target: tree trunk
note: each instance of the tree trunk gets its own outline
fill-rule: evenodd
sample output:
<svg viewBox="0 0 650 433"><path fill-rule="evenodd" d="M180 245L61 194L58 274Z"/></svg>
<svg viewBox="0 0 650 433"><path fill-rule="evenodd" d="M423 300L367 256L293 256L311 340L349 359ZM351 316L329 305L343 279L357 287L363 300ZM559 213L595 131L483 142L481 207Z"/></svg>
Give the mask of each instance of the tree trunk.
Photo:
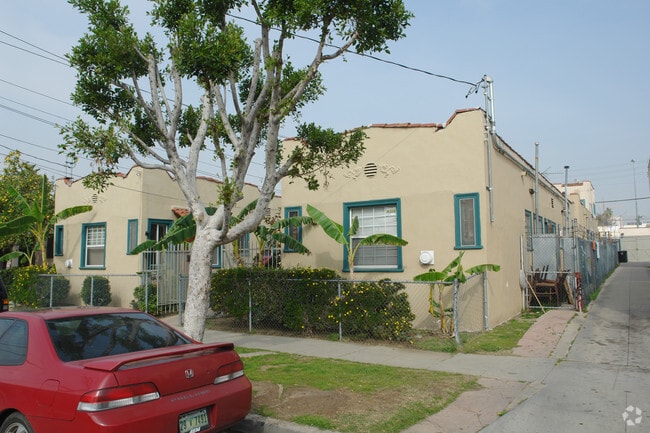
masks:
<svg viewBox="0 0 650 433"><path fill-rule="evenodd" d="M202 235L197 231L197 235L192 247L190 264L189 269L189 277L187 293L187 300L183 317L184 330L186 334L198 341L203 341L205 324L208 310L210 307L209 298L211 275L211 265L210 260L212 249L206 235Z"/></svg>

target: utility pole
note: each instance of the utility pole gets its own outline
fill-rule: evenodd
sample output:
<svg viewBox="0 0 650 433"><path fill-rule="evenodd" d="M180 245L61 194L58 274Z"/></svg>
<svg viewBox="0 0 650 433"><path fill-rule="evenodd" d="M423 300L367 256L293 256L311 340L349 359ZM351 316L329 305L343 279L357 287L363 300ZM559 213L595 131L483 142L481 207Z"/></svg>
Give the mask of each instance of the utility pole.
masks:
<svg viewBox="0 0 650 433"><path fill-rule="evenodd" d="M568 204L568 174L569 166L567 165L568 166L564 166L565 172L565 181L564 202L565 224L565 236L569 235L568 229L569 229L570 216Z"/></svg>
<svg viewBox="0 0 650 433"><path fill-rule="evenodd" d="M494 114L494 104L493 79L485 74L482 80L484 91L485 102L486 120L487 146L488 180L487 190L488 190L489 203L490 221L495 222L494 207L492 163L492 145L497 146L496 128Z"/></svg>
<svg viewBox="0 0 650 433"><path fill-rule="evenodd" d="M637 190L636 186L635 165L635 160L633 159L631 160L633 172L634 188L634 192L635 212L635 220L637 229L640 225L638 210Z"/></svg>

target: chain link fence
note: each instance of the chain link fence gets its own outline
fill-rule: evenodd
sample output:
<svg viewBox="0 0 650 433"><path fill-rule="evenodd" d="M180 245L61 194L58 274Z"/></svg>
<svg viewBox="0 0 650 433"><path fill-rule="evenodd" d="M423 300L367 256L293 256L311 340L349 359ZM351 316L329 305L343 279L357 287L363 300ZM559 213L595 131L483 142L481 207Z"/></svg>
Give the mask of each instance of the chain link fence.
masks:
<svg viewBox="0 0 650 433"><path fill-rule="evenodd" d="M589 240L571 236L566 237L555 234L528 235L522 256L525 275L524 283L525 295L529 308L573 308L578 309L588 304L596 291L618 264L618 243L610 240ZM553 287L554 282L557 286L557 294L552 296L542 290L542 294L538 294L536 287Z"/></svg>
<svg viewBox="0 0 650 433"><path fill-rule="evenodd" d="M282 279L278 280L247 278L235 282L229 281L226 289L212 293L212 309L215 314L209 321L212 328L227 331L273 334L277 333L310 336L339 340L386 340L407 342L433 335L458 336L458 332L487 330L487 307L484 279L479 275L469 279L463 284L381 280L348 280Z"/></svg>
<svg viewBox="0 0 650 433"><path fill-rule="evenodd" d="M481 275L471 277L463 284L381 280L341 280L292 279L266 280L243 279L235 283L229 281L227 293L219 293L213 289L211 299L213 313L207 324L214 329L252 333L309 336L331 339L360 341L375 340L407 342L430 336L458 336L458 332L487 330L487 305L484 280ZM154 274L146 272L132 275L77 275L41 274L33 290L38 293L38 307L57 307L73 305L103 306L128 304L132 307L157 315L182 314L186 298L188 277L180 274L176 276L176 293L170 295L168 288L160 292ZM70 287L81 287L79 291L71 291Z"/></svg>

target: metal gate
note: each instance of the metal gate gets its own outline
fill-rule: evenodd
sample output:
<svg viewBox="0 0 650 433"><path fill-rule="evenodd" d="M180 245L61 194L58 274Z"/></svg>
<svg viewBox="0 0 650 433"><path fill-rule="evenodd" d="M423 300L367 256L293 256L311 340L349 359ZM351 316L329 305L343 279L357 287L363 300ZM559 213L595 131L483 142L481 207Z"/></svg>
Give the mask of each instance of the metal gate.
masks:
<svg viewBox="0 0 650 433"><path fill-rule="evenodd" d="M183 302L186 294L187 286L187 278L182 276L188 274L191 248L187 243L182 245L170 245L168 250L160 251L147 251L142 253L142 277L144 286L155 290L157 302L158 313L177 311L179 303Z"/></svg>

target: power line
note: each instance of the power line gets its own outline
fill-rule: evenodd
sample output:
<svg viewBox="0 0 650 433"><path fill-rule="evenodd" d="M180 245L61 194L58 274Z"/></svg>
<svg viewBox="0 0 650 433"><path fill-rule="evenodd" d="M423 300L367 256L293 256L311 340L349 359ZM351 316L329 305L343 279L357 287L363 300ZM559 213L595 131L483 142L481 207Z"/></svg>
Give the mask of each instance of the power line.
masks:
<svg viewBox="0 0 650 433"><path fill-rule="evenodd" d="M461 84L466 84L472 87L468 93L468 94L478 92L478 87L482 81L482 79L475 83L451 77L449 76L435 73L422 69L405 65L404 64L381 58L376 56L358 52L347 49L345 52L388 64L412 71L421 73L438 78L447 80ZM234 19L238 19L258 26L261 24L255 20L231 14L226 14ZM296 33L295 37L301 39L307 40L318 44L321 42L317 39L303 35L297 35ZM325 44L328 48L340 49L341 47L331 44ZM280 31L278 28L272 28L273 30Z"/></svg>
<svg viewBox="0 0 650 433"><path fill-rule="evenodd" d="M4 41L0 40L0 43L17 49L37 56L51 61L65 66L71 66L67 62L65 63L56 59L51 58L35 52L26 49L9 43Z"/></svg>
<svg viewBox="0 0 650 433"><path fill-rule="evenodd" d="M61 103L75 107L77 107L69 101L65 101L45 94L28 88L9 81L0 78L0 82L2 82L21 89L44 97Z"/></svg>
<svg viewBox="0 0 650 433"><path fill-rule="evenodd" d="M68 122L71 122L71 120L53 113L48 112L31 106L26 104L21 103L17 101L4 97L0 96L0 98L18 105L40 112L44 114L47 114L51 116L56 117Z"/></svg>
<svg viewBox="0 0 650 433"><path fill-rule="evenodd" d="M0 29L0 33L4 34L25 44L44 52L54 57L62 60L65 61L68 66L69 66L69 64L66 58L57 54L44 49L43 48L26 41L25 40L20 38L5 31L1 30Z"/></svg>
<svg viewBox="0 0 650 433"><path fill-rule="evenodd" d="M7 106L0 104L0 108L3 108L7 110L21 115L41 122L55 127L57 126L57 124L48 120L39 117Z"/></svg>

